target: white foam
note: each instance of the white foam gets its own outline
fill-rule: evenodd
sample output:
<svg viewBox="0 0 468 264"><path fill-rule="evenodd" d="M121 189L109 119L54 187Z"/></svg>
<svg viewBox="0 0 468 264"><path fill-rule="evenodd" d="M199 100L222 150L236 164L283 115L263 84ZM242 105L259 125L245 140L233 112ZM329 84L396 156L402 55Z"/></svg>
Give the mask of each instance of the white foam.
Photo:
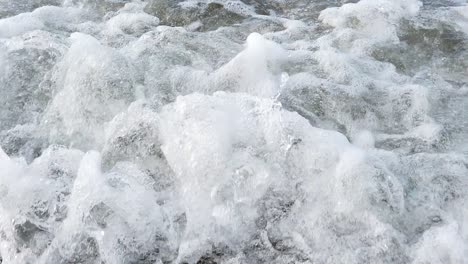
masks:
<svg viewBox="0 0 468 264"><path fill-rule="evenodd" d="M273 42L266 39L258 33L253 33L247 38L245 50L240 53L227 64L222 67L213 74L214 84L215 88L221 86L225 83L234 82L236 83L234 87L227 89L238 92L243 92L255 95L269 97L277 95L280 91L281 74L280 69L282 63L286 60L287 56L285 51L280 46Z"/></svg>
<svg viewBox="0 0 468 264"><path fill-rule="evenodd" d="M323 2L270 0L266 1L199 0L178 2L188 13L214 2L246 18L238 23L202 33L198 23L175 27L164 25L144 7L150 1L66 1L59 7L39 7L31 12L0 19L0 89L0 257L4 263L219 263L462 263L467 257L467 209L468 170L464 136L468 135L462 113L466 103L466 85L458 72L448 81L440 71L458 71L443 65L453 63L461 67L466 53L461 47L464 43L465 7L422 7L418 0L365 0L325 9L316 17ZM279 11L272 16L258 16L254 9L272 6ZM451 44L447 47L428 42L425 36ZM8 9L9 15L23 11Z"/></svg>
<svg viewBox="0 0 468 264"><path fill-rule="evenodd" d="M143 13L121 13L108 20L106 24L108 30L110 34L133 34L138 36L143 34L147 29L155 27L159 24L159 19L153 16Z"/></svg>
<svg viewBox="0 0 468 264"><path fill-rule="evenodd" d="M345 138L337 133L314 128L296 114L283 111L271 100L262 100L246 95L216 93L212 96L194 95L178 98L175 104L165 107L161 114L161 128L162 148L170 166L175 172L181 185L179 187L185 201L188 225L185 240L203 244L209 241L226 244L233 248L238 248L248 239L255 228L255 218L258 217L256 205L270 188L281 188L292 185L297 180L306 180L307 175L313 171L323 171L323 178L339 157L340 150L348 144ZM293 176L291 170L297 170L303 174ZM323 152L329 153L322 157Z"/></svg>
<svg viewBox="0 0 468 264"><path fill-rule="evenodd" d="M30 31L49 28L62 27L72 27L76 24L80 23L83 19L85 14L82 10L75 8L65 8L50 6L45 6L37 9L30 13L25 13L15 16L3 19L0 19L0 38L7 38L23 34Z"/></svg>
<svg viewBox="0 0 468 264"><path fill-rule="evenodd" d="M132 69L123 56L110 48L102 46L98 41L91 36L75 32L70 38L72 44L68 52L55 70L56 92L43 123L57 127L50 135L53 141L59 141L61 136L81 135L85 137L78 136L76 144L81 144L85 146L91 142L101 144L103 139L104 123L109 121L117 114L126 109L127 102L134 96L134 83ZM90 51L83 55L83 50Z"/></svg>

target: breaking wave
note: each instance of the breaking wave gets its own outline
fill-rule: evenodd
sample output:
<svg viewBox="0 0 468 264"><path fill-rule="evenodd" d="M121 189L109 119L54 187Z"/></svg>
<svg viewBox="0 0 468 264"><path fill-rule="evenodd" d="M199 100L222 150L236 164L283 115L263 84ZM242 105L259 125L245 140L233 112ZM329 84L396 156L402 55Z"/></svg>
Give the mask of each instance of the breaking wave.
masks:
<svg viewBox="0 0 468 264"><path fill-rule="evenodd" d="M144 0L0 0L0 253L3 263L83 264L152 263L365 263L464 264L468 257L468 6L464 0L425 1L409 0Z"/></svg>

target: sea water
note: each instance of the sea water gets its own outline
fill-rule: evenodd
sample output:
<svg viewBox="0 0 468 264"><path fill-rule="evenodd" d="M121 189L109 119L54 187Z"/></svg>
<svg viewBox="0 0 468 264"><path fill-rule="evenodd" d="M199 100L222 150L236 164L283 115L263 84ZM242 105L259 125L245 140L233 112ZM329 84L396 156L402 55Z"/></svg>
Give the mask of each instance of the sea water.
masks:
<svg viewBox="0 0 468 264"><path fill-rule="evenodd" d="M214 263L348 263L464 264L468 259L468 6L465 0L185 0L0 0L0 256L4 264Z"/></svg>

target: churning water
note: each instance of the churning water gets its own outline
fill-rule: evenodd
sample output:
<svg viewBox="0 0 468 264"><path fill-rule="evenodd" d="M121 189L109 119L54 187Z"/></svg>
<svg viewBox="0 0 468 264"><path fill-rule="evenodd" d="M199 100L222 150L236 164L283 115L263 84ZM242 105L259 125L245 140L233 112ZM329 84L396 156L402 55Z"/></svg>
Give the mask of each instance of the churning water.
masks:
<svg viewBox="0 0 468 264"><path fill-rule="evenodd" d="M303 263L358 264L365 263L468 264L468 6L465 0L358 0L47 0L0 0L0 253L3 264L233 263Z"/></svg>

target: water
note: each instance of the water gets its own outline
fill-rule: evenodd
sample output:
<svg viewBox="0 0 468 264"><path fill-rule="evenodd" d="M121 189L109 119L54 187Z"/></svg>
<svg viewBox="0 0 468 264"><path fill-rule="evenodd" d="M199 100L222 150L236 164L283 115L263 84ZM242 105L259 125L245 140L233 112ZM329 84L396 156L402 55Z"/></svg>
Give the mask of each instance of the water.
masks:
<svg viewBox="0 0 468 264"><path fill-rule="evenodd" d="M232 263L467 263L468 251L468 7L466 1L366 0L357 1L335 0L217 0L64 0L0 0L0 255L3 263Z"/></svg>

